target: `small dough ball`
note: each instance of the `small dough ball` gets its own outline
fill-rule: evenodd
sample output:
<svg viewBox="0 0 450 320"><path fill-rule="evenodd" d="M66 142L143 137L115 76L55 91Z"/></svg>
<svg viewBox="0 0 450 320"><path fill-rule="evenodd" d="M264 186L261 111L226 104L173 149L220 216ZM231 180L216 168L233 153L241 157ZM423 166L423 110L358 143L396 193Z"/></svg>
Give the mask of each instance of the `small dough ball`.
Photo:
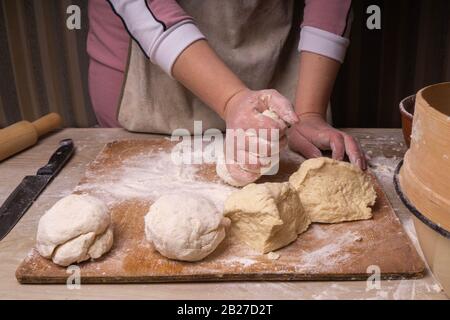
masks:
<svg viewBox="0 0 450 320"><path fill-rule="evenodd" d="M188 193L164 195L152 204L148 213L145 217L145 231L147 240L153 243L156 250L164 256L171 259L186 261L197 261L202 259L214 251L219 244L225 237L225 227L229 224L229 220L223 217L214 204L209 200L199 195Z"/></svg>
<svg viewBox="0 0 450 320"><path fill-rule="evenodd" d="M282 247L296 240L297 236L308 228L310 222L309 218L305 213L297 193L291 188L288 182L282 183L273 183L251 184L231 194L225 202L224 214L231 219L231 231L232 235L243 241L251 247L261 253L266 253Z"/></svg>
<svg viewBox="0 0 450 320"><path fill-rule="evenodd" d="M58 265L67 266L73 263L78 263L90 259L96 259L111 249L113 242L113 232L109 222L111 222L107 206L100 200L94 197L87 195L72 194L61 199L41 217L38 227L36 247L41 256L51 260Z"/></svg>
<svg viewBox="0 0 450 320"><path fill-rule="evenodd" d="M356 166L346 162L334 160L326 157L321 157L307 160L303 162L298 171L291 175L289 181L293 187L298 192L303 205L312 222L333 223L352 220L369 219L372 215L370 206L374 205L376 198L376 193L372 184L371 178Z"/></svg>

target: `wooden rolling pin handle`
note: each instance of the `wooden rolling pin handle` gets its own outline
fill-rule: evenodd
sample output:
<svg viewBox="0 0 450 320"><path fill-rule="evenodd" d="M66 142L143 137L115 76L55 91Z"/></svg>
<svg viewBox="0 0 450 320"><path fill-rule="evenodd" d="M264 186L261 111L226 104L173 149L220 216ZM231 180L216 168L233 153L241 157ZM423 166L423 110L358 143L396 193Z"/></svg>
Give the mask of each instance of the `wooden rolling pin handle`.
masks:
<svg viewBox="0 0 450 320"><path fill-rule="evenodd" d="M32 123L35 129L38 136L39 137L46 134L47 133L56 129L60 128L62 124L62 120L59 114L55 113L51 113L33 122Z"/></svg>

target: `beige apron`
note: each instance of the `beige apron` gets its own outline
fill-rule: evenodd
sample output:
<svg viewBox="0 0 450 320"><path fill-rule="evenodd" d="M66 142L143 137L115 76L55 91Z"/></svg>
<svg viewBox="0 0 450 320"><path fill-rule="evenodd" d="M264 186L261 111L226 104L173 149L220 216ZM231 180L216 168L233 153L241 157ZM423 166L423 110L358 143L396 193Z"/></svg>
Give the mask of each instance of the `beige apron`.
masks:
<svg viewBox="0 0 450 320"><path fill-rule="evenodd" d="M303 4L289 0L285 1L275 0L210 0L206 1L190 0L180 0L179 4L195 21L197 26L206 37L210 45L238 77L250 88L254 90L274 88L293 102L297 83L298 45ZM129 131L169 134L175 129L184 128L193 133L194 121L202 121L202 129L216 128L223 131L225 127L224 121L211 109L203 103L179 83L163 72L160 68L149 61L136 43L132 40L127 70L118 111L118 122Z"/></svg>

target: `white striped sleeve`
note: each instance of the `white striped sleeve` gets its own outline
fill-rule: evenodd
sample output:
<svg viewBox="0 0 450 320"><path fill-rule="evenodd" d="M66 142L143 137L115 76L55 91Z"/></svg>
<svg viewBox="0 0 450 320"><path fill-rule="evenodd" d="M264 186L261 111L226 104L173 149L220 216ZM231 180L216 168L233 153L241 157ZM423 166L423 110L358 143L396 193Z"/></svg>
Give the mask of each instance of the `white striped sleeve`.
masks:
<svg viewBox="0 0 450 320"><path fill-rule="evenodd" d="M349 40L346 38L330 32L324 30L309 26L304 26L301 31L299 44L298 51L307 51L319 54L330 58L338 61L342 63L344 60L347 48L349 44Z"/></svg>
<svg viewBox="0 0 450 320"><path fill-rule="evenodd" d="M108 0L115 12L122 20L126 27L129 34L139 45L148 58L154 63L160 66L165 72L171 76L172 67L177 58L182 52L186 48L192 43L205 37L196 26L191 18L186 18L169 27L155 17L145 0Z"/></svg>

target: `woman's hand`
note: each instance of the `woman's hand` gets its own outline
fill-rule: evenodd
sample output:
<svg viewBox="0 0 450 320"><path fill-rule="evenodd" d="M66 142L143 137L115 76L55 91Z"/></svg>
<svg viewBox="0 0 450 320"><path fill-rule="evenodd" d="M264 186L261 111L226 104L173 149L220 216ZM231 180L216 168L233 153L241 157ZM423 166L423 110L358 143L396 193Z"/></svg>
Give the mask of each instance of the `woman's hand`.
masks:
<svg viewBox="0 0 450 320"><path fill-rule="evenodd" d="M242 89L230 98L226 105L224 114L227 128L226 146L234 146L233 159L226 159L227 167L228 171L234 180L243 185L253 182L261 176L261 169L271 164L267 162L276 152L277 154L287 143L286 135L287 124L293 124L298 122L298 118L293 110L293 106L288 100L275 90L266 90L254 91L247 89ZM245 144L240 147L236 142L236 129L244 129L242 130L255 129L255 135L245 135ZM272 135L274 128L278 133L278 139ZM267 129L267 135L263 135L259 129ZM270 110L269 113L265 110Z"/></svg>
<svg viewBox="0 0 450 320"><path fill-rule="evenodd" d="M299 117L300 121L288 130L287 134L289 147L306 158L312 158L322 156L321 150L332 150L332 159L340 160L344 159L345 154L347 154L350 162L358 166L363 170L366 170L367 166L365 157L357 140L351 136L330 126L320 114L309 113Z"/></svg>

